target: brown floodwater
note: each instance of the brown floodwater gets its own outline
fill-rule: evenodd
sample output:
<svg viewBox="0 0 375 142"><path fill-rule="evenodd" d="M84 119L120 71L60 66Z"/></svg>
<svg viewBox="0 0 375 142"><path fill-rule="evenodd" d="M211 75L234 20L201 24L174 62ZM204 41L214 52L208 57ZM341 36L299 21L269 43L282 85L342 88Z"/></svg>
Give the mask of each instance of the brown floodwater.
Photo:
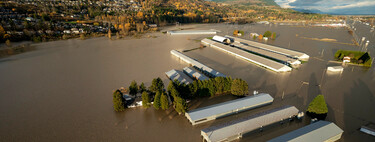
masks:
<svg viewBox="0 0 375 142"><path fill-rule="evenodd" d="M335 29L319 27L296 27L290 26L206 24L199 25L187 25L183 28L208 29L216 29L221 31L219 35L230 34L235 29L245 30L245 36L252 32L262 33L269 30L279 33L276 40L267 43L305 52L310 56L310 60L299 68L288 73L275 73L212 48L193 50L184 53L227 75L237 78L242 78L248 82L250 93L254 90L271 94L276 99L272 105L249 111L193 127L184 116L178 114L172 109L166 111L138 108L129 109L121 113L114 112L112 106L112 92L118 88L129 85L132 80L149 85L153 78L160 76L167 86L169 81L165 75L166 71L173 69L181 69L187 65L170 54L171 49L184 50L199 47L199 40L209 36L170 36L159 33L152 33L158 37L152 38L109 40L105 38L96 38L85 40L74 39L36 44L37 50L5 58L0 59L0 141L202 141L199 130L243 116L284 105L293 105L302 111L306 110L308 103L318 94L324 94L329 108L327 120L334 122L345 131L341 141L375 141L374 137L358 132L360 126L375 122L375 87L375 73L374 68L367 69L350 65L346 66L342 74L328 74L324 72L328 65L338 65L327 61L333 60L333 54L339 49L346 49L357 50L355 46L299 38L300 36L312 38L328 38L335 39L339 42L350 43L352 38L345 29ZM272 127L264 131L245 136L241 141L265 141L304 126L310 121L306 118L302 121L296 121ZM231 96L220 96L212 98L204 98L199 101L192 101L192 107L202 107L236 98ZM370 51L373 58L375 52Z"/></svg>

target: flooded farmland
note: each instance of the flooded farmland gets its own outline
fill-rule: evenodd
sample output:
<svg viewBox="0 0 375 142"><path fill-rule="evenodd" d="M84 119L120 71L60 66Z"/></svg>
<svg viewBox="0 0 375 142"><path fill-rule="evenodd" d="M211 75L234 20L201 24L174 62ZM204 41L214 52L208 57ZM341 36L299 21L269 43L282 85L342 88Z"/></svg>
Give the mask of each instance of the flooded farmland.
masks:
<svg viewBox="0 0 375 142"><path fill-rule="evenodd" d="M324 94L328 106L329 112L326 120L334 122L345 131L340 141L375 141L374 137L361 133L358 129L363 125L375 123L375 74L374 67L368 69L358 66L346 65L342 74L327 74L325 70L329 65L339 65L328 61L333 60L333 54L339 49L358 50L358 47L352 45L352 38L345 29L318 27L288 26L278 25L255 25L204 24L200 25L186 25L181 28L202 29L213 29L220 30L219 35L231 34L235 29L245 30L244 38L251 39L248 35L252 32L263 33L268 30L277 33L277 39L267 43L304 52L310 55L310 60L291 72L285 73L277 73L267 70L223 52L212 48L193 50L183 53L229 76L236 78L242 78L248 82L250 92L255 90L268 93L275 98L274 104L193 127L184 116L180 116L172 109L165 111L139 108L129 109L122 113L114 113L112 106L112 91L120 87L129 86L131 81L144 82L146 86L150 85L153 78L161 77L165 84L169 82L164 72L174 69L181 69L187 65L170 54L170 50L175 49L180 51L199 47L199 40L209 36L171 36L160 33L152 33L156 38L109 40L103 37L85 40L76 39L36 44L38 50L0 59L0 140L5 141L201 141L200 130L216 124L223 123L236 118L285 105L294 105L301 111L305 111L309 102L318 94ZM270 128L262 132L249 135L239 141L265 141L304 126L309 123L307 117L302 121L295 121ZM194 107L202 107L236 98L231 96L220 96L213 98L207 98L197 101L192 101ZM338 43L312 40L310 38L321 38L335 39ZM370 56L375 57L374 48L369 48Z"/></svg>

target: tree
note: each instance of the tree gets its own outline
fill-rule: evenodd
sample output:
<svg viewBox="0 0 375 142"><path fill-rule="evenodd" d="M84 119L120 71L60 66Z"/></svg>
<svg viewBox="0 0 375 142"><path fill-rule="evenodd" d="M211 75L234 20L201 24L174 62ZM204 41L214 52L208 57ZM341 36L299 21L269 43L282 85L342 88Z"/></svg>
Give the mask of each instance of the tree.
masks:
<svg viewBox="0 0 375 142"><path fill-rule="evenodd" d="M176 98L175 99L175 110L180 114L185 113L187 108L187 106L185 100L179 97L178 97Z"/></svg>
<svg viewBox="0 0 375 142"><path fill-rule="evenodd" d="M258 37L259 40L262 40L263 39L263 35L260 34Z"/></svg>
<svg viewBox="0 0 375 142"><path fill-rule="evenodd" d="M125 105L126 103L123 97L123 93L122 95L121 91L117 90L113 93L113 98L114 110L117 112L124 111L125 109Z"/></svg>
<svg viewBox="0 0 375 142"><path fill-rule="evenodd" d="M271 37L272 33L270 31L266 31L263 36L264 37Z"/></svg>
<svg viewBox="0 0 375 142"><path fill-rule="evenodd" d="M161 92L157 91L155 96L154 99L153 105L156 110L158 110L161 106L161 101L160 103L161 96Z"/></svg>
<svg viewBox="0 0 375 142"><path fill-rule="evenodd" d="M138 86L135 80L133 80L130 85L129 88L129 94L135 96L137 94L138 90Z"/></svg>
<svg viewBox="0 0 375 142"><path fill-rule="evenodd" d="M0 41L1 41L5 33L5 32L4 28L0 25Z"/></svg>
<svg viewBox="0 0 375 142"><path fill-rule="evenodd" d="M328 113L328 108L323 95L319 95L315 97L310 103L307 110L308 112L318 114L324 114Z"/></svg>
<svg viewBox="0 0 375 142"><path fill-rule="evenodd" d="M108 38L111 39L111 34L112 34L110 29L109 27L108 34Z"/></svg>
<svg viewBox="0 0 375 142"><path fill-rule="evenodd" d="M158 78L153 79L151 86L149 88L150 91L155 93L158 92L162 92L164 88L164 84L162 80L158 77Z"/></svg>
<svg viewBox="0 0 375 142"><path fill-rule="evenodd" d="M140 86L139 87L139 92L143 92L147 91L146 87L143 82L142 82Z"/></svg>
<svg viewBox="0 0 375 142"><path fill-rule="evenodd" d="M142 105L145 109L146 108L150 107L150 96L149 95L145 90L142 94Z"/></svg>
<svg viewBox="0 0 375 142"><path fill-rule="evenodd" d="M241 79L234 79L232 83L231 89L231 93L234 95L241 96L248 94L248 84L246 83L247 82Z"/></svg>
<svg viewBox="0 0 375 142"><path fill-rule="evenodd" d="M85 40L85 36L82 32L80 35L80 39L83 40Z"/></svg>
<svg viewBox="0 0 375 142"><path fill-rule="evenodd" d="M161 104L161 108L164 110L168 109L169 105L169 103L168 98L166 94L162 93L161 96L160 100Z"/></svg>
<svg viewBox="0 0 375 142"><path fill-rule="evenodd" d="M117 33L116 31L116 39L120 39L121 38L118 31Z"/></svg>
<svg viewBox="0 0 375 142"><path fill-rule="evenodd" d="M274 41L276 38L276 32L273 32L271 37Z"/></svg>
<svg viewBox="0 0 375 142"><path fill-rule="evenodd" d="M6 42L5 42L8 47L11 47L12 46L11 43L9 39L7 39Z"/></svg>

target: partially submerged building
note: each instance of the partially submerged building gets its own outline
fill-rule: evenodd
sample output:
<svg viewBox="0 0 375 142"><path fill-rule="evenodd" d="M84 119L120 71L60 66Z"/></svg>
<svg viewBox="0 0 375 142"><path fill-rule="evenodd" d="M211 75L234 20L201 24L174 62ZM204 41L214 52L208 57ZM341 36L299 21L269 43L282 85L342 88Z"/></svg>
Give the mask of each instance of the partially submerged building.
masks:
<svg viewBox="0 0 375 142"><path fill-rule="evenodd" d="M191 65L196 69L202 72L208 76L211 77L226 77L225 75L205 65L185 55L175 50L170 50L171 54L177 57L182 60Z"/></svg>
<svg viewBox="0 0 375 142"><path fill-rule="evenodd" d="M192 78L196 79L197 80L209 80L209 77L208 77L201 73L190 67L185 67L183 70L184 74L185 73Z"/></svg>
<svg viewBox="0 0 375 142"><path fill-rule="evenodd" d="M167 31L168 34L173 35L200 35L211 34L215 34L218 32L214 30L181 30L179 31Z"/></svg>
<svg viewBox="0 0 375 142"><path fill-rule="evenodd" d="M176 80L180 82L181 83L188 84L193 83L193 80L187 76L187 75L180 71L178 71L174 69L171 70L167 72L166 73L167 77L171 80L173 81Z"/></svg>
<svg viewBox="0 0 375 142"><path fill-rule="evenodd" d="M342 72L344 68L341 66L330 66L332 67L327 67L327 71L334 72Z"/></svg>
<svg viewBox="0 0 375 142"><path fill-rule="evenodd" d="M270 140L268 142L319 142L332 142L336 141L340 139L343 132L343 130L338 127L338 126L331 122L325 121L319 121L312 124L306 126L283 135Z"/></svg>
<svg viewBox="0 0 375 142"><path fill-rule="evenodd" d="M268 94L263 93L258 95L250 96L230 101L209 106L193 110L186 113L185 114L185 115L192 124L192 125L196 125L202 123L217 119L217 118L227 116L238 112L256 108L259 107L272 103L274 99Z"/></svg>
<svg viewBox="0 0 375 142"><path fill-rule="evenodd" d="M232 44L233 45L246 51L257 54L261 56L263 56L274 60L283 63L287 63L293 65L297 65L302 63L297 59L291 58L285 55L280 54L266 50L264 50L257 48L244 44L236 42Z"/></svg>
<svg viewBox="0 0 375 142"><path fill-rule="evenodd" d="M243 39L227 35L225 37L232 39L236 42L240 43L244 43L258 48L260 49L269 51L284 55L294 58L304 61L306 61L309 59L309 55L305 54L305 53L288 49L275 46L270 45L257 42Z"/></svg>
<svg viewBox="0 0 375 142"><path fill-rule="evenodd" d="M204 39L200 42L204 45L215 48L233 55L261 66L276 72L285 72L290 71L293 69L292 68L286 65L269 59L258 55L253 54L237 48L232 47L228 45L225 45L221 43L208 39Z"/></svg>
<svg viewBox="0 0 375 142"><path fill-rule="evenodd" d="M201 130L201 134L206 141L209 142L230 141L241 138L243 134L256 130L258 130L266 126L282 121L282 120L291 118L297 115L299 110L296 107L292 106L286 106L282 107L263 112L256 114L252 116L247 116L227 123L215 126L214 126Z"/></svg>

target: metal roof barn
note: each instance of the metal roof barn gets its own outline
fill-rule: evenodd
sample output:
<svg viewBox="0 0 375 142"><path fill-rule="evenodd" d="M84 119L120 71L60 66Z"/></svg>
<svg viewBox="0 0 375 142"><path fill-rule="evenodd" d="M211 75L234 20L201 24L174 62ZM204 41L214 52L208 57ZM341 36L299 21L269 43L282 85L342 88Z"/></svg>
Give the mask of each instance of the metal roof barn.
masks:
<svg viewBox="0 0 375 142"><path fill-rule="evenodd" d="M171 54L175 56L189 64L190 64L196 68L197 69L201 71L206 74L207 74L211 77L226 77L225 75L199 62L179 52L175 50L170 50Z"/></svg>
<svg viewBox="0 0 375 142"><path fill-rule="evenodd" d="M214 120L219 117L230 115L237 112L252 109L272 103L274 99L268 94L263 93L258 95L250 96L230 101L209 106L193 110L186 113L185 114L189 121L194 125L202 123L209 121Z"/></svg>
<svg viewBox="0 0 375 142"><path fill-rule="evenodd" d="M200 42L203 44L223 51L241 58L245 60L249 61L256 64L269 69L276 72L285 72L290 71L293 69L292 68L288 66L278 62L268 59L264 57L253 54L227 45L225 45L209 39L204 39Z"/></svg>
<svg viewBox="0 0 375 142"><path fill-rule="evenodd" d="M182 30L180 31L167 31L168 34L173 35L198 35L211 34L215 34L218 32L214 30Z"/></svg>
<svg viewBox="0 0 375 142"><path fill-rule="evenodd" d="M224 37L215 35L212 39L213 40L224 43L228 43L229 44L231 42L229 38Z"/></svg>
<svg viewBox="0 0 375 142"><path fill-rule="evenodd" d="M293 131L284 135L280 136L268 141L269 142L320 142L332 142L336 141L340 139L343 132L343 130L338 127L338 126L331 122L325 121L319 121L301 128Z"/></svg>
<svg viewBox="0 0 375 142"><path fill-rule="evenodd" d="M169 80L175 81L173 80L177 80L181 83L189 84L193 82L193 80L183 73L183 72L172 69L173 70L171 70L167 72L166 73L167 77L171 79Z"/></svg>
<svg viewBox="0 0 375 142"><path fill-rule="evenodd" d="M190 67L186 67L183 69L184 73L185 73L192 78L195 78L197 80L209 80L209 78L203 74Z"/></svg>
<svg viewBox="0 0 375 142"><path fill-rule="evenodd" d="M300 52L288 49L275 46L265 44L252 41L239 38L227 35L225 37L233 39L236 42L244 43L258 48L261 49L273 52L284 55L294 58L296 58L303 61L307 61L309 58L309 56L307 54Z"/></svg>
<svg viewBox="0 0 375 142"><path fill-rule="evenodd" d="M233 121L228 122L228 123L210 127L205 129L201 130L201 134L206 141L211 142L226 141L230 141L241 138L243 134L256 130L268 125L293 117L298 114L298 110L299 111L296 107L292 106L283 106L285 107L281 107L263 112L251 116L247 116Z"/></svg>
<svg viewBox="0 0 375 142"><path fill-rule="evenodd" d="M288 63L292 65L297 65L302 63L299 60L291 58L285 55L280 54L266 50L264 50L247 45L246 45L242 43L234 42L233 45L242 49L246 51L250 51L250 52L262 55L284 63Z"/></svg>

